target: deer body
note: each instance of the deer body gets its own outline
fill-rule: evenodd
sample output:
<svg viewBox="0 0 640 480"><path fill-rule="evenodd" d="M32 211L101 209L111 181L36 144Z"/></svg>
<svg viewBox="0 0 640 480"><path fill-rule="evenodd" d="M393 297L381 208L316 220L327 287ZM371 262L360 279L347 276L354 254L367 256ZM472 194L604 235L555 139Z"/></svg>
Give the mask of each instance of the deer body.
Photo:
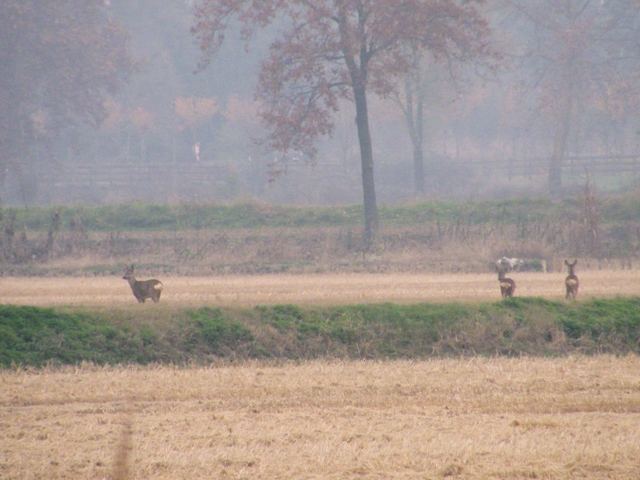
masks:
<svg viewBox="0 0 640 480"><path fill-rule="evenodd" d="M127 280L138 303L145 303L146 298L150 298L154 303L158 303L164 285L158 279L152 279L141 281L136 280L134 265L130 267L126 267L125 273L123 279Z"/></svg>
<svg viewBox="0 0 640 480"><path fill-rule="evenodd" d="M565 278L566 294L566 299L570 298L575 299L578 293L579 285L579 278L575 275L574 270L577 263L577 258L573 263L569 263L566 259L565 264L568 268L569 275Z"/></svg>
<svg viewBox="0 0 640 480"><path fill-rule="evenodd" d="M515 291L516 287L515 282L511 279L504 276L505 272L501 269L497 268L498 276L498 280L499 280L502 298L512 297Z"/></svg>

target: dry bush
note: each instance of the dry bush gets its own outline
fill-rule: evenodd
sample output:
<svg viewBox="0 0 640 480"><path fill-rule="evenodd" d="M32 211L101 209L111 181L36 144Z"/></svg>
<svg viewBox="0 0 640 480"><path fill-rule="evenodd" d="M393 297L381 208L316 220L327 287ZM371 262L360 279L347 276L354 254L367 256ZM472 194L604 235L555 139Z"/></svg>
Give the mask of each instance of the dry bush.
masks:
<svg viewBox="0 0 640 480"><path fill-rule="evenodd" d="M16 216L15 212L5 215L0 204L0 263L5 264L22 264L34 261L42 261L47 259L52 253L57 235L60 229L60 213L56 210L52 213L51 222L47 234L43 235L42 233L29 236L26 225L16 238L17 229Z"/></svg>

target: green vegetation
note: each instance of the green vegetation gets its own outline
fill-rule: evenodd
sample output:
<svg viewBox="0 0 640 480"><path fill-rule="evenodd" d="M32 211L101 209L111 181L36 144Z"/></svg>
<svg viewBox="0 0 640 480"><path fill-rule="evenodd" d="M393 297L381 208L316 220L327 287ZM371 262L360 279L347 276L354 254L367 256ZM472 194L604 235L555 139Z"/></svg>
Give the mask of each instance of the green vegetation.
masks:
<svg viewBox="0 0 640 480"><path fill-rule="evenodd" d="M628 193L596 199L586 188L583 197L555 202L545 198L455 202L435 201L380 207L380 228L376 243L370 247L364 243L361 206L325 207L272 206L254 202L219 205L211 203L187 203L164 205L139 203L99 206L15 209L0 208L0 264L5 275L22 276L113 275L133 260L151 274L178 273L183 275L291 273L432 271L447 272L481 272L503 255L525 259L524 270L558 269L564 258L578 258L600 262L612 260L631 269L640 248L640 194Z"/></svg>
<svg viewBox="0 0 640 480"><path fill-rule="evenodd" d="M175 205L164 205L140 203L83 207L32 207L21 209L13 207L4 209L4 216L9 217L15 214L17 224L26 226L30 230L46 231L50 227L53 210L59 210L63 228L71 230L80 224L87 231L168 231L190 229L211 229L215 230L244 229L267 227L279 228L324 227L351 227L362 223L362 206L315 207L272 206L253 202L246 202L227 205L186 203ZM381 225L391 227L458 223L477 225L491 223L503 225L517 225L523 222L555 222L579 217L581 207L580 202L569 199L557 203L545 198L515 198L507 200L454 202L456 201L437 201L381 207L379 212ZM598 203L601 224L635 221L640 217L640 196L632 194L621 196L610 196Z"/></svg>
<svg viewBox="0 0 640 480"><path fill-rule="evenodd" d="M560 302L534 298L513 298L502 302L473 304L383 304L324 307L301 307L294 305L261 306L250 309L213 308L205 307L199 309L93 310L0 306L0 365L4 367L76 364L85 361L101 364L137 363L202 363L214 361L240 361L253 358L301 360L315 358L427 358L436 356L507 355L564 355L572 353L640 353L640 298L599 299L582 302Z"/></svg>
<svg viewBox="0 0 640 480"><path fill-rule="evenodd" d="M91 316L78 314L61 314L50 308L22 307L8 305L0 307L0 363L7 366L13 363L39 366L48 361L53 361L57 363L70 364L86 361L99 363L141 362L145 360L143 345L137 342L137 338L128 335L127 329L119 329L102 320Z"/></svg>

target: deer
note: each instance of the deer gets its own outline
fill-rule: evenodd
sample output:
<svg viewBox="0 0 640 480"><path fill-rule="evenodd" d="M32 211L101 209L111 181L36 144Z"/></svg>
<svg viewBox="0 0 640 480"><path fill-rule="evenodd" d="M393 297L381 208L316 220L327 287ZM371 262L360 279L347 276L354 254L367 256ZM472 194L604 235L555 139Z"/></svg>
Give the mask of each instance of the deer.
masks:
<svg viewBox="0 0 640 480"><path fill-rule="evenodd" d="M505 277L505 273L503 269L496 267L496 270L498 274L498 278L500 285L501 293L503 300L509 297L513 297L516 288L516 284L512 279Z"/></svg>
<svg viewBox="0 0 640 480"><path fill-rule="evenodd" d="M150 298L154 303L158 304L163 287L163 283L156 279L152 279L141 281L136 280L135 275L135 269L133 264L131 267L125 267L125 273L123 278L129 282L133 294L139 303L145 303L146 298Z"/></svg>
<svg viewBox="0 0 640 480"><path fill-rule="evenodd" d="M573 263L569 263L566 259L564 262L568 269L569 275L565 278L566 294L566 299L571 298L575 300L578 293L579 285L579 278L575 275L574 270L577 263L577 259L575 259Z"/></svg>

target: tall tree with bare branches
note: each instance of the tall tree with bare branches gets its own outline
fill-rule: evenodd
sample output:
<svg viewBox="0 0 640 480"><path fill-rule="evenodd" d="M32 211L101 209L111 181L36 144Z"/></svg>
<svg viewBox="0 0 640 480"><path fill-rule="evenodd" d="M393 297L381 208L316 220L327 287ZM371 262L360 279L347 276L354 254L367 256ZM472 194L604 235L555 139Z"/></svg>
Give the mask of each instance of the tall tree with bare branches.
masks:
<svg viewBox="0 0 640 480"><path fill-rule="evenodd" d="M277 22L282 34L270 44L270 53L262 63L256 95L263 107L260 114L269 134L267 144L276 151L301 153L311 160L317 152L316 141L319 136L330 135L334 129L333 116L343 99L355 103L357 131L360 149L365 219L364 239L366 248L371 245L377 233L378 219L374 177L374 160L367 99L367 94L390 95L398 81L413 67L410 50L426 50L436 57L451 55L460 57L481 56L489 52L488 42L489 28L476 7L483 1L446 0L203 0L197 5L192 33L196 36L202 50L201 69L209 64L231 24L239 22L243 38L249 40L257 28L264 28Z"/></svg>
<svg viewBox="0 0 640 480"><path fill-rule="evenodd" d="M638 73L640 26L640 4L635 0L610 0L606 1L580 0L505 0L528 28L530 33L525 35L524 46L519 54L524 66L521 71L527 76L526 81L538 98L538 113L553 125L553 143L548 175L548 186L551 196L557 197L562 191L562 170L571 131L574 125L579 105L637 105L640 80ZM632 114L637 117L637 108L633 107Z"/></svg>

